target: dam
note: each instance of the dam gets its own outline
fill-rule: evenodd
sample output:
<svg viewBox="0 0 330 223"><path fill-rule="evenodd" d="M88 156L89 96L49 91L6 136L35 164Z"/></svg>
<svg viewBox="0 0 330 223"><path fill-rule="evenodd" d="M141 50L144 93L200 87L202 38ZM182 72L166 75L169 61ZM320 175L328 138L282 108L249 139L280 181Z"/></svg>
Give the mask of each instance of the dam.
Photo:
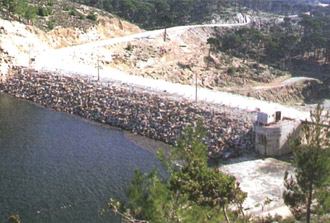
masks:
<svg viewBox="0 0 330 223"><path fill-rule="evenodd" d="M58 75L54 75L33 70L21 70L14 76L8 79L7 83L3 85L3 91L16 97L29 100L55 110L77 115L92 120L118 127L125 130L153 139L162 141L169 144L176 145L178 137L181 135L184 128L194 122L201 121L207 133L204 143L209 147L210 156L226 155L228 158L240 155L242 151L253 147L253 143L251 131L252 127L252 120L255 115L254 113L236 110L235 112L225 106L215 106L203 107L193 102L186 100L181 100L166 94L158 94L142 91L142 92L129 87L119 87L112 84L92 82L87 79Z"/></svg>

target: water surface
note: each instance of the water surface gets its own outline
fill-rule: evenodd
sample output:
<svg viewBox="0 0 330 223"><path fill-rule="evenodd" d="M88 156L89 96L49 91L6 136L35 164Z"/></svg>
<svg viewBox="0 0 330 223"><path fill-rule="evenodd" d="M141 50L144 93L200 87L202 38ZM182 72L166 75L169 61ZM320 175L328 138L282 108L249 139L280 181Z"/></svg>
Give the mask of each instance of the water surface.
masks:
<svg viewBox="0 0 330 223"><path fill-rule="evenodd" d="M34 222L116 222L120 220L112 216L101 216L97 213L106 203L110 197L114 197L124 199L127 187L133 174L133 170L138 167L144 172L150 171L154 166L161 167L154 154L144 150L126 138L122 131L112 128L106 128L70 115L43 108L21 100L16 99L4 94L0 94L0 222L5 222L10 215L17 214L22 217L22 223Z"/></svg>

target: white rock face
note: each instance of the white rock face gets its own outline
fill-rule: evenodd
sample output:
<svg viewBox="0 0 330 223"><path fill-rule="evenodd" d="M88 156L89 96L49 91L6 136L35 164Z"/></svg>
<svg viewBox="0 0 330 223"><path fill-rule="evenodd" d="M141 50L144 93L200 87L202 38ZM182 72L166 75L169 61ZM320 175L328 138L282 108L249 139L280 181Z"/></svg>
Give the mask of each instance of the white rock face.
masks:
<svg viewBox="0 0 330 223"><path fill-rule="evenodd" d="M47 43L41 41L42 37L42 33L38 33L35 29L31 27L15 21L11 22L6 20L0 19L0 27L3 27L3 32L0 37L1 48L6 52L8 52L8 55L14 58L14 65L28 66L30 57L32 58L50 48Z"/></svg>

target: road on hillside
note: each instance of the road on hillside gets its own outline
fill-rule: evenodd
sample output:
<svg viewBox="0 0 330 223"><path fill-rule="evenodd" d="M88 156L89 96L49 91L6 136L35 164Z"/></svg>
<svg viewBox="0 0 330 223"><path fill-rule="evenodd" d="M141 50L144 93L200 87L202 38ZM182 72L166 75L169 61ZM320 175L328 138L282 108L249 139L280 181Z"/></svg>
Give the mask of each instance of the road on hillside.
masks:
<svg viewBox="0 0 330 223"><path fill-rule="evenodd" d="M155 38L157 36L161 34L165 31L164 29L160 29L158 30L148 31L132 35L122 37L107 39L108 40L97 41L76 46L65 48L59 49L59 51L71 50L73 49L77 50L82 49L90 49L92 48L105 46L112 45L120 43L129 42L138 40L143 39ZM167 31L168 33L175 32L180 32L184 31L188 29L202 28L209 27L230 28L246 26L250 24L250 18L247 16L243 16L244 23L224 24L215 24L195 25L179 26L168 28Z"/></svg>
<svg viewBox="0 0 330 223"><path fill-rule="evenodd" d="M130 75L112 68L104 68L98 72L97 68L92 65L88 65L80 63L71 59L72 55L79 58L79 52L97 52L96 48L121 43L143 39L154 38L164 32L164 29L160 29L123 37L109 39L61 49L48 51L44 54L37 57L35 67L37 69L41 69L45 71L58 72L64 74L76 74L96 79L99 74L102 81L114 81L140 87L149 89L151 91L162 91L177 95L180 98L184 97L189 100L195 100L195 87L191 86L168 82L163 80L159 80ZM284 117L304 120L309 118L309 113L300 111L294 108L275 103L258 100L254 98L231 94L226 92L214 91L203 88L198 88L198 100L213 103L226 105L230 107L238 108L243 110L254 111L259 110L269 112L282 111ZM250 23L249 17L245 17L245 22L236 24L218 24L200 25L180 26L167 29L169 34L170 32L179 33L188 29L207 27L219 27L228 28L246 26Z"/></svg>

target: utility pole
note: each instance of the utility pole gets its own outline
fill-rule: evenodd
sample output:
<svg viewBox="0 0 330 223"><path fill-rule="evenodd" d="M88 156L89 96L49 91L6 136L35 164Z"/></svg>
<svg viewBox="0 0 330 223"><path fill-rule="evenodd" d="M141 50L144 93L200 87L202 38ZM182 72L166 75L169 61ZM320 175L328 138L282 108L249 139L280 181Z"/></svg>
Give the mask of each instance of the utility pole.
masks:
<svg viewBox="0 0 330 223"><path fill-rule="evenodd" d="M31 43L29 43L28 47L29 45L29 67L31 67Z"/></svg>
<svg viewBox="0 0 330 223"><path fill-rule="evenodd" d="M195 101L197 104L197 97L198 83L198 79L197 72L195 72Z"/></svg>
<svg viewBox="0 0 330 223"><path fill-rule="evenodd" d="M99 83L100 79L100 71L99 58L97 60L97 71L98 79L97 79Z"/></svg>
<svg viewBox="0 0 330 223"><path fill-rule="evenodd" d="M208 56L207 61L207 69L209 69L209 65L211 57L211 49L212 45L210 44Z"/></svg>

